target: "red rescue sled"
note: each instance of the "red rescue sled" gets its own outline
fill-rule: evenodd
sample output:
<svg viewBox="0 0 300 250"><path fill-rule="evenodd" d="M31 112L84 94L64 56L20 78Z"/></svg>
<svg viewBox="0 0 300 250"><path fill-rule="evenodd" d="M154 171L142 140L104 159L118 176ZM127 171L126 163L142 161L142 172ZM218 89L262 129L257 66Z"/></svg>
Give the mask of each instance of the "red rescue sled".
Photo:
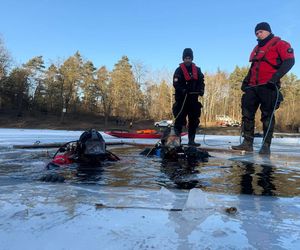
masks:
<svg viewBox="0 0 300 250"><path fill-rule="evenodd" d="M140 139L159 139L162 137L162 133L155 130L139 130L135 132L131 132L122 130L114 130L112 131L105 131L106 134L120 138ZM181 136L183 136L187 134L188 133L181 133Z"/></svg>

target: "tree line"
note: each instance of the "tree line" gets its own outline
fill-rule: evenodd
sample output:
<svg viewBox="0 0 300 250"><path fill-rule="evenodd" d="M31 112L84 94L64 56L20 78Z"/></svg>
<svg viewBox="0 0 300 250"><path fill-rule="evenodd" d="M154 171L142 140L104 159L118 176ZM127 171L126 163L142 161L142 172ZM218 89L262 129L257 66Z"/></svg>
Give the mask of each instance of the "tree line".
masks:
<svg viewBox="0 0 300 250"><path fill-rule="evenodd" d="M172 72L163 73L151 72L140 62L130 63L129 57L123 56L110 72L105 65L96 69L92 61L84 59L81 54L77 52L62 62L53 63L46 67L42 56L36 56L20 66L12 66L12 59L0 38L0 111L10 111L21 117L24 112L33 112L57 115L63 123L66 114L91 114L103 117L105 123L113 119L119 119L129 121L135 121L149 119L157 120L166 119L172 119L172 107L174 100L174 90L172 84ZM214 73L205 73L205 94L200 100L203 105L201 123L214 123L217 115L227 115L236 120L241 120L240 102L242 94L240 89L241 83L249 68L236 66L233 72L228 73L219 69ZM282 92L284 96L284 101L277 113L277 127L281 129L297 129L300 125L299 111L300 80L293 74L289 74L282 78Z"/></svg>

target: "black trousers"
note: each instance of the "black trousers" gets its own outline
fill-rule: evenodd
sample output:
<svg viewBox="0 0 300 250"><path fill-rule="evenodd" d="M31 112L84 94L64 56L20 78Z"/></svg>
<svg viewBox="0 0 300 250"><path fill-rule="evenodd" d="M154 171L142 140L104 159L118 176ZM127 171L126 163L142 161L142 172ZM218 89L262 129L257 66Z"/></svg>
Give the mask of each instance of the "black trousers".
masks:
<svg viewBox="0 0 300 250"><path fill-rule="evenodd" d="M255 118L256 111L260 108L261 112L261 121L263 124L263 130L264 134L265 142L270 144L272 139L274 129L275 121L275 115L272 116L273 110L279 108L280 103L283 99L281 94L278 90L279 95L277 99L277 90L268 88L265 84L264 86L259 86L250 88L243 94L241 103L242 109L242 117L244 138L249 141L253 141L254 136Z"/></svg>
<svg viewBox="0 0 300 250"><path fill-rule="evenodd" d="M177 99L173 106L173 114L176 119L175 118L174 127L176 133L180 134L182 131L182 127L186 125L187 123L186 117L187 118L188 116L188 130L189 136L195 136L196 132L197 127L198 128L200 121L201 110L202 106L200 102L198 101L198 97L196 98L189 98L189 96L188 95L184 104L184 98L177 98Z"/></svg>

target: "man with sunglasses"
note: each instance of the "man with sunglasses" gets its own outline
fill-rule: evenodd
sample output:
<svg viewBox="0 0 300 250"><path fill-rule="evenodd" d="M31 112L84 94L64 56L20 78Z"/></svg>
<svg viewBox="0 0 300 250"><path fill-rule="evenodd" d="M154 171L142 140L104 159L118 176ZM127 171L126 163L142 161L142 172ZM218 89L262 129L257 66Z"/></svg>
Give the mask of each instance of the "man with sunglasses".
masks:
<svg viewBox="0 0 300 250"><path fill-rule="evenodd" d="M274 113L283 99L280 89L280 79L291 69L295 62L294 56L294 52L289 43L274 35L269 24L265 22L261 22L256 25L255 30L255 34L257 38L258 44L253 50L250 56L251 65L247 75L243 81L241 89L244 93L241 100L242 112L242 129L244 140L239 146L232 146L232 149L237 150L244 150L249 152L253 152L253 145L255 121L255 114L259 106L260 107L261 113L261 121L263 125L263 130L264 134L263 143L259 153L263 155L270 155L270 147L274 129L275 121Z"/></svg>

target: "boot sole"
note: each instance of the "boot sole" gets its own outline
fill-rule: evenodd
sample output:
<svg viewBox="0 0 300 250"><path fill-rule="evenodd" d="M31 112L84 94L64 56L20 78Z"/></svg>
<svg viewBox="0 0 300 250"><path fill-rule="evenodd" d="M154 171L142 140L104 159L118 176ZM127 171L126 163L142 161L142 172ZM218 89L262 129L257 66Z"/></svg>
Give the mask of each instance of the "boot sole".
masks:
<svg viewBox="0 0 300 250"><path fill-rule="evenodd" d="M251 153L253 152L253 148L252 150L248 150L244 149L231 147L232 150L243 151Z"/></svg>

